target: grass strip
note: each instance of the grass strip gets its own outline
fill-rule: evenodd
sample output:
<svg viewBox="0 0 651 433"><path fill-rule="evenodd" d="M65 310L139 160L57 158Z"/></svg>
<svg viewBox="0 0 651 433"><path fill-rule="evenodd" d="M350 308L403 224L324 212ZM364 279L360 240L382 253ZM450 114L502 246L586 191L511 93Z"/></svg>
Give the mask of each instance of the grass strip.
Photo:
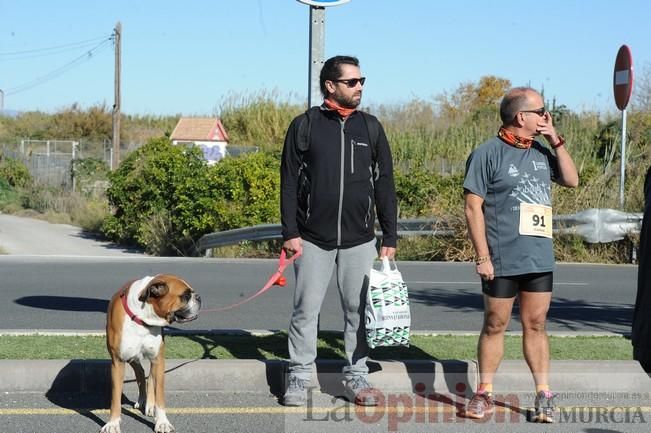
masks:
<svg viewBox="0 0 651 433"><path fill-rule="evenodd" d="M220 335L187 335L166 337L166 358L171 359L252 359L267 360L288 358L286 332L281 332L264 336ZM104 337L92 336L36 336L0 336L0 359L109 359ZM412 336L410 347L396 347L376 348L371 351L371 358L379 360L396 359L476 359L477 336L459 336L451 335L421 336ZM587 336L565 337L550 336L551 358L557 360L632 360L632 348L629 340L622 336ZM319 359L344 359L344 349L343 340L340 333L323 333L319 334L318 355ZM504 359L522 359L522 338L518 336L506 336Z"/></svg>

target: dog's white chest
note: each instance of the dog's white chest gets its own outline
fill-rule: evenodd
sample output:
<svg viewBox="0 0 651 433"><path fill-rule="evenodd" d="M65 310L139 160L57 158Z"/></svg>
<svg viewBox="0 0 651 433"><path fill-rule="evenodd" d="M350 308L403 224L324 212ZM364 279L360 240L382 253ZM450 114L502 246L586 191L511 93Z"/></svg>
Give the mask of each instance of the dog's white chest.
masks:
<svg viewBox="0 0 651 433"><path fill-rule="evenodd" d="M145 327L137 324L126 317L123 325L121 342L120 347L120 359L127 361L137 359L141 360L144 358L151 360L157 357L163 340L162 338L161 327Z"/></svg>

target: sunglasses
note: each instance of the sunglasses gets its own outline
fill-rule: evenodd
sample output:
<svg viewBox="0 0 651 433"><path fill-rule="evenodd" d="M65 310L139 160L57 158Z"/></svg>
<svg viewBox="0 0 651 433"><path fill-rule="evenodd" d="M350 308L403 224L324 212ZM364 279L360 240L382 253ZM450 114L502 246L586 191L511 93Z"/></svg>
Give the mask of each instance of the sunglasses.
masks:
<svg viewBox="0 0 651 433"><path fill-rule="evenodd" d="M526 113L534 113L541 117L543 117L544 116L546 111L544 106L540 108L533 110L521 110L521 112Z"/></svg>
<svg viewBox="0 0 651 433"><path fill-rule="evenodd" d="M347 87L352 88L356 87L358 83L362 85L363 86L365 82L366 78L367 77L362 77L360 78L342 79L336 80L332 80L333 82L338 83L342 83L346 84Z"/></svg>

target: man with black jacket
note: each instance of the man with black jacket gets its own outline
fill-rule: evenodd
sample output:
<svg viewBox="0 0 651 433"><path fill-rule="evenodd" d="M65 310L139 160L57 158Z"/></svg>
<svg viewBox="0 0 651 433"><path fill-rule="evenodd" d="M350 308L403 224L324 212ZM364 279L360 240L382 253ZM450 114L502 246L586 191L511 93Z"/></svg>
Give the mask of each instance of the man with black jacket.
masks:
<svg viewBox="0 0 651 433"><path fill-rule="evenodd" d="M394 257L397 243L397 202L393 177L392 155L384 131L375 117L356 110L360 102L365 78L361 76L358 60L354 57L337 56L326 60L320 74L320 85L324 98L324 104L295 118L288 128L283 150L281 168L281 213L284 250L303 255L295 262L296 282L293 312L289 329L290 372L283 404L290 406L301 406L306 403L307 395L306 387L309 383L316 354L318 316L335 264L337 269L337 282L345 317L344 336L347 365L343 370L346 397L355 404L371 406L377 404L377 392L367 383L368 368L366 364L369 350L365 337L364 308L370 270L377 253L374 226L376 209L383 236L380 256Z"/></svg>
<svg viewBox="0 0 651 433"><path fill-rule="evenodd" d="M651 265L651 166L647 171L643 188L645 200L645 203L642 226L640 235L637 292L632 327L631 341L634 348L633 358L639 361L643 369L651 376Z"/></svg>

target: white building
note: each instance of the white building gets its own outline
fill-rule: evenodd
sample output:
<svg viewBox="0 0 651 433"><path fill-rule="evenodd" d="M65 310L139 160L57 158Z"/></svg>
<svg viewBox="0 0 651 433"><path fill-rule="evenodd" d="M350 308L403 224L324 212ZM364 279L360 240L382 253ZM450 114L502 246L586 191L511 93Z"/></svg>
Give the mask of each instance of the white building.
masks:
<svg viewBox="0 0 651 433"><path fill-rule="evenodd" d="M181 118L172 133L170 139L174 145L192 145L199 146L202 150L205 158L209 164L214 164L226 155L226 149L228 142L228 136L219 118Z"/></svg>

